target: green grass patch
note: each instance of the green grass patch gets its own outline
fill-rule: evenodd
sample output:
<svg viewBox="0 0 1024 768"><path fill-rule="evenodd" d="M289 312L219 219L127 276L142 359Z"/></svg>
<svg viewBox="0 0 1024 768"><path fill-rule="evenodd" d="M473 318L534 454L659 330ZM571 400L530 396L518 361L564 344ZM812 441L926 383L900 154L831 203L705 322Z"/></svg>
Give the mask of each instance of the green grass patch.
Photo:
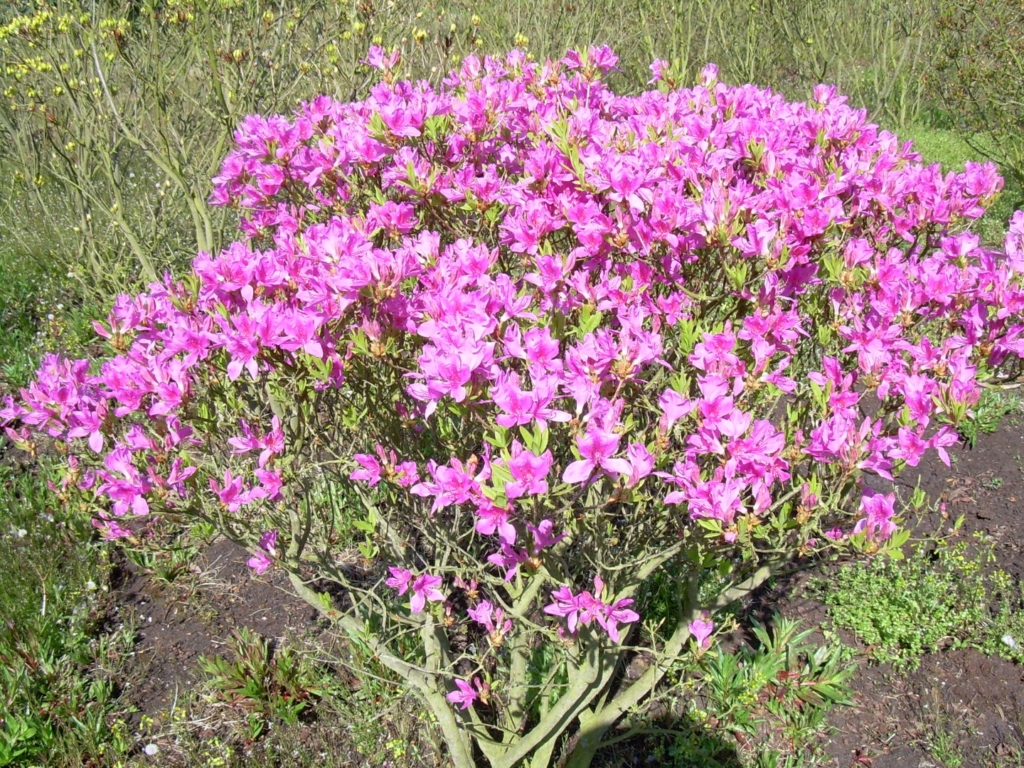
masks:
<svg viewBox="0 0 1024 768"><path fill-rule="evenodd" d="M0 392L12 390L25 385L30 381L43 355L49 352L76 354L96 337L90 320L106 316L97 306L86 302L65 276L59 275L54 262L37 256L19 247L5 247L0 243L0 316Z"/></svg>
<svg viewBox="0 0 1024 768"><path fill-rule="evenodd" d="M44 286L48 277L41 265L32 259L20 258L11 250L0 250L0 272L5 276L0 282L0 326L4 330L0 335L0 372L7 386L20 386L26 383L35 367L35 358L31 351L36 345L37 335L45 317L45 307L39 298L45 294Z"/></svg>
<svg viewBox="0 0 1024 768"><path fill-rule="evenodd" d="M1024 403L1018 390L983 389L978 401L971 410L970 417L959 425L958 431L971 447L975 446L979 434L990 434L996 432L1004 417L1014 413L1020 413Z"/></svg>
<svg viewBox="0 0 1024 768"><path fill-rule="evenodd" d="M830 577L812 582L811 591L825 603L834 626L852 631L867 647L867 655L875 661L892 663L899 670L916 669L924 655L946 648L975 647L987 653L1018 660L1024 659L1024 619L1020 613L1021 594L1009 575L995 567L992 544L979 536L974 542L941 543L932 550L920 545L904 560L877 559L865 565L846 566Z"/></svg>
<svg viewBox="0 0 1024 768"><path fill-rule="evenodd" d="M104 550L90 540L89 521L70 519L58 508L49 506L52 498L40 476L0 465L0 559L5 565L0 571L0 725L0 765L66 765L109 764L132 747L119 698L119 682L122 664L133 644L134 628L123 625L109 632L104 627L108 567Z"/></svg>

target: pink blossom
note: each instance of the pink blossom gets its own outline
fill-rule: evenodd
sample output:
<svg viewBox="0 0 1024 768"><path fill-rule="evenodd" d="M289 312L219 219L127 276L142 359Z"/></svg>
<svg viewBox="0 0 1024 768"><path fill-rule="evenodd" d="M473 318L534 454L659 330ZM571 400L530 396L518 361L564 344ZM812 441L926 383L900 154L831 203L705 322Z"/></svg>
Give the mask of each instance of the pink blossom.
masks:
<svg viewBox="0 0 1024 768"><path fill-rule="evenodd" d="M262 575L269 567L273 562L271 558L277 557L277 553L276 549L278 538L278 534L277 530L271 530L263 533L260 538L258 544L259 549L254 556L247 561L248 566L254 569L257 574Z"/></svg>
<svg viewBox="0 0 1024 768"><path fill-rule="evenodd" d="M489 689L489 685L481 683L480 678L474 678L473 684L461 679L454 680L457 690L451 692L446 695L446 699L454 704L461 705L460 709L464 711L469 709L482 694Z"/></svg>
<svg viewBox="0 0 1024 768"><path fill-rule="evenodd" d="M503 609L494 607L489 601L482 601L476 608L467 610L467 615L476 622L484 627L497 641L496 645L500 643L500 639L512 629L512 621L505 618Z"/></svg>
<svg viewBox="0 0 1024 768"><path fill-rule="evenodd" d="M376 456L367 454L356 454L352 457L360 466L361 468L350 473L349 479L365 481L372 487L380 481L382 468Z"/></svg>
<svg viewBox="0 0 1024 768"><path fill-rule="evenodd" d="M895 494L891 493L885 495L875 492L869 488L861 498L861 511L866 515L853 527L853 534L865 533L868 541L879 542L889 539L898 528L891 520L894 514Z"/></svg>
<svg viewBox="0 0 1024 768"><path fill-rule="evenodd" d="M582 483L589 479L595 470L600 468L610 473L621 475L630 475L632 468L627 460L613 458L621 438L616 434L597 428L590 428L583 437L576 438L580 454L583 458L568 465L563 474L563 481L569 483Z"/></svg>
<svg viewBox="0 0 1024 768"><path fill-rule="evenodd" d="M243 505L249 501L243 490L242 477L233 477L230 470L226 469L224 473L223 485L219 485L212 477L209 481L210 487L221 503L229 512L236 512Z"/></svg>
<svg viewBox="0 0 1024 768"><path fill-rule="evenodd" d="M711 640L711 636L714 630L714 622L708 618L708 614L704 612L701 618L696 619L688 624L689 631L696 641L700 650L705 650L710 646Z"/></svg>
<svg viewBox="0 0 1024 768"><path fill-rule="evenodd" d="M426 602L436 602L445 600L445 596L438 588L442 583L442 577L423 574L413 581L412 590L413 594L410 603L411 613L420 613L425 606Z"/></svg>
<svg viewBox="0 0 1024 768"><path fill-rule="evenodd" d="M563 533L557 536L553 536L554 522L549 519L544 519L536 527L530 523L526 523L526 527L534 536L533 553L536 556L544 549L551 547L563 540L567 534Z"/></svg>
<svg viewBox="0 0 1024 768"><path fill-rule="evenodd" d="M553 457L550 451L546 451L539 457L524 449L518 441L513 441L512 450L512 457L508 464L513 480L505 484L506 497L511 501L524 496L542 495L548 491L548 485L545 479L553 463Z"/></svg>
<svg viewBox="0 0 1024 768"><path fill-rule="evenodd" d="M575 634L579 625L586 626L595 621L606 631L612 641L618 643L620 639L618 625L636 622L639 618L638 614L627 607L635 602L631 599L622 599L611 605L607 605L600 599L605 587L599 576L594 576L594 593L586 590L575 596L569 587L563 586L552 592L553 602L544 608L545 613L566 618L569 634Z"/></svg>
<svg viewBox="0 0 1024 768"><path fill-rule="evenodd" d="M516 549L508 543L502 541L500 550L491 554L487 557L487 561L499 567L506 569L504 580L507 582L512 580L518 572L519 565L529 560L529 555L526 550Z"/></svg>
<svg viewBox="0 0 1024 768"><path fill-rule="evenodd" d="M492 504L487 504L476 509L477 518L475 530L483 535L492 535L497 533L500 541L505 545L510 546L514 544L516 539L515 527L509 521L510 513L507 508L498 507Z"/></svg>
<svg viewBox="0 0 1024 768"><path fill-rule="evenodd" d="M631 468L627 483L627 487L634 487L644 478L650 475L653 471L655 463L655 459L644 445L639 443L632 443L627 448L627 455Z"/></svg>
<svg viewBox="0 0 1024 768"><path fill-rule="evenodd" d="M393 566L389 566L389 570L392 575L385 583L389 586L398 591L399 596L404 595L413 579L411 571Z"/></svg>
<svg viewBox="0 0 1024 768"><path fill-rule="evenodd" d="M257 574L262 575L270 566L273 562L266 552L260 551L248 559L247 565L254 570Z"/></svg>

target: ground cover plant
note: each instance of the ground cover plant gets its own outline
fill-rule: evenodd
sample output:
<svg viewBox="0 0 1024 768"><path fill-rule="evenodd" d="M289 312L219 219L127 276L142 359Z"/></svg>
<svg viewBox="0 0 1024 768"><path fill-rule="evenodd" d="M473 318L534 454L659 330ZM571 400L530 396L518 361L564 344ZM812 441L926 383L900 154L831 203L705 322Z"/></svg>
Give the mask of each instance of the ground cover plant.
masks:
<svg viewBox="0 0 1024 768"><path fill-rule="evenodd" d="M991 544L982 537L975 543L943 541L934 550L919 544L908 559L897 561L876 561L862 569L840 569L831 579L816 582L813 587L828 607L830 618L835 625L853 631L875 661L888 662L901 669L917 667L924 655L945 648L974 647L1019 661L1021 653L1019 612L1021 596L1011 577L1000 569L991 570L994 557Z"/></svg>
<svg viewBox="0 0 1024 768"><path fill-rule="evenodd" d="M824 85L798 104L752 86L727 87L708 66L696 88L681 88L666 61L652 64L652 90L619 97L601 79L617 62L610 49L598 47L539 64L517 50L499 59L470 57L438 87L401 79L399 54L374 47L366 61L381 77L364 102L309 101L292 117L249 117L215 181L212 203L239 211L241 239L218 254L200 253L191 272L119 298L98 330L111 352L97 361L47 357L36 380L2 410L12 440L30 451L44 443L69 456L61 491L108 538L139 539L155 517L212 527L250 548L252 570L284 569L295 591L416 692L436 720L454 765L547 765L559 753L583 767L679 661L704 655L715 640L717 611L808 558L845 552L899 555L898 499L871 484L950 446L982 391L1016 375L1021 342L1024 213L1014 214L1001 253L984 248L966 229L1002 185L991 164L944 176ZM309 501L326 483L343 495L345 513ZM648 601L651 580L668 578L674 601ZM358 559L338 550L358 530ZM646 660L635 678L623 674L635 659Z"/></svg>

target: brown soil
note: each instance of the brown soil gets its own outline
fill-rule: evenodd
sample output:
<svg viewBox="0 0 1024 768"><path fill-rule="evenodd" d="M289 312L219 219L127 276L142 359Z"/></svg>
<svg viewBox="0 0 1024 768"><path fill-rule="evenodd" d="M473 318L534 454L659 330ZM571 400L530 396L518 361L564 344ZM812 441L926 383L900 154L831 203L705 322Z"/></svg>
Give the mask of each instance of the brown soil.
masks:
<svg viewBox="0 0 1024 768"><path fill-rule="evenodd" d="M836 729L824 748L831 765L841 767L897 768L1019 766L1024 757L1024 667L968 649L927 655L918 669L908 674L897 674L886 665L862 665L853 681L856 706L837 710L831 720ZM915 473L907 471L896 483L909 492L918 480L931 499L945 503L948 519L932 516L916 523L922 535L940 530L948 533L955 518L964 515L961 537L981 530L994 542L997 566L1019 581L1024 573L1020 513L1024 498L1024 429L1014 420L1005 420L997 433L980 435L974 448L955 446L950 452L954 462L949 469L934 456ZM804 613L810 623L820 623L825 614L820 605L805 603L789 613ZM943 740L950 741L950 755L943 763Z"/></svg>
<svg viewBox="0 0 1024 768"><path fill-rule="evenodd" d="M201 656L222 653L224 643L234 629L244 627L259 633L274 647L302 637L319 628L316 611L291 593L286 578L277 572L270 571L262 578L254 578L246 564L249 554L242 548L226 540L219 540L198 556L192 575L172 584L158 582L129 563L122 566L121 583L115 593L115 611L132 611L139 626L137 646L137 681L128 694L129 700L140 710L137 716L168 716L177 699L200 681L199 660Z"/></svg>

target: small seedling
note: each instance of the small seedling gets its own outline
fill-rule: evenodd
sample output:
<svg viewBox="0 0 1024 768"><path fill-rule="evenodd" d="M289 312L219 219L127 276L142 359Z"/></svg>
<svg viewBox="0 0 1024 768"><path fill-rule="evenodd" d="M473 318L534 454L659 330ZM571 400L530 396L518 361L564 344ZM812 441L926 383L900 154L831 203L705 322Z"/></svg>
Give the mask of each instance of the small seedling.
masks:
<svg viewBox="0 0 1024 768"><path fill-rule="evenodd" d="M266 639L244 627L234 631L227 644L235 660L229 660L221 656L205 656L200 659L201 668L209 677L209 683L215 698L231 706L240 708L246 712L249 736L254 739L261 735L269 722L276 721L292 724L298 722L301 714L320 693L312 670L299 655L288 647L272 652Z"/></svg>
<svg viewBox="0 0 1024 768"><path fill-rule="evenodd" d="M700 663L701 678L697 689L707 709L692 712L705 726L700 735L682 731L664 754L676 766L732 764L720 759L722 744L707 729L738 738L745 751L756 761L766 759L773 765L798 765L801 753L815 744L818 736L826 727L825 718L830 708L851 703L847 682L855 670L849 663L850 654L839 645L812 646L808 641L814 630L801 630L799 622L776 616L770 627L754 622L755 647L746 646L731 654L719 650L704 657Z"/></svg>

